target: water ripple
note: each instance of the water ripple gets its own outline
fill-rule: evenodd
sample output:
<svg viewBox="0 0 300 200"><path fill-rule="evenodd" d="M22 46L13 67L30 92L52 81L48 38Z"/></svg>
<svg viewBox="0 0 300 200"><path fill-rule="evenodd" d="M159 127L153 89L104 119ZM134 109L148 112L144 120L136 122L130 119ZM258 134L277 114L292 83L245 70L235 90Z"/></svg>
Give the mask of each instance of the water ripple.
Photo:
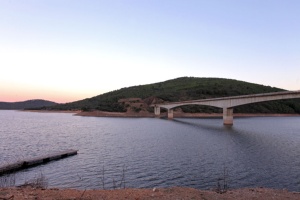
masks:
<svg viewBox="0 0 300 200"><path fill-rule="evenodd" d="M240 187L258 187L285 188L296 191L300 191L300 134L300 117L254 118L236 118L233 128L222 127L222 119L184 119L168 120L141 118L110 118L76 117L71 114L39 113L8 111L0 111L0 164L4 164L65 149L79 149L78 155L15 173L18 185L43 173L46 177L50 187L57 187L91 189L104 188L109 189L120 184L125 176L126 187L142 188L147 187L161 187L182 186L206 189L216 187L217 180L224 177L224 169L227 176L229 186L233 188Z"/></svg>

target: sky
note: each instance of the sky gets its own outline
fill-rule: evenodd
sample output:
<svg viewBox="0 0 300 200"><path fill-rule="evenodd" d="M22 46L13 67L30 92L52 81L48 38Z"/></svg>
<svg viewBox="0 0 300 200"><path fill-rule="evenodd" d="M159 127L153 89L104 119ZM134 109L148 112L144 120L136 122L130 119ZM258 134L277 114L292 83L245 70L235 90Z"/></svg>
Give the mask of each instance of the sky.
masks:
<svg viewBox="0 0 300 200"><path fill-rule="evenodd" d="M288 90L300 90L300 1L296 0L0 0L0 101L12 102L33 99L43 99L63 103L84 99L122 88L131 86L155 83L184 76L201 77L214 77L234 79L281 88Z"/></svg>

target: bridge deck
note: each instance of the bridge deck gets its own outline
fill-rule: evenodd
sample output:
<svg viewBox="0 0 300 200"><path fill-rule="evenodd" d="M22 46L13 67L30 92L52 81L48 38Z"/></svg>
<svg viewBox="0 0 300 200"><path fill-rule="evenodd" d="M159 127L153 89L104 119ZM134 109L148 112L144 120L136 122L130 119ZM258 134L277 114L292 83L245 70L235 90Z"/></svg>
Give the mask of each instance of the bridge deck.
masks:
<svg viewBox="0 0 300 200"><path fill-rule="evenodd" d="M185 101L175 102L171 102L159 104L156 105L172 105L174 104L191 103L203 102L212 101L229 100L238 99L253 98L260 97L278 96L285 95L296 94L300 94L300 90L296 90L298 91L285 91L281 92L263 93L258 94L242 95L226 97L222 97L206 99L191 100ZM156 106L155 105L151 105L154 106Z"/></svg>

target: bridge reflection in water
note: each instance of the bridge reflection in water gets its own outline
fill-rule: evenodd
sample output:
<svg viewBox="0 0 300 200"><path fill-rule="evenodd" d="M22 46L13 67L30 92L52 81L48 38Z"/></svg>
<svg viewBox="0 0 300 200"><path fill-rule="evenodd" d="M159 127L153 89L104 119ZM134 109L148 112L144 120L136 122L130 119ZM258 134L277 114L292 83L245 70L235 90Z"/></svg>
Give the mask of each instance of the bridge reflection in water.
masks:
<svg viewBox="0 0 300 200"><path fill-rule="evenodd" d="M223 109L223 125L233 125L233 108L237 106L261 102L286 99L300 98L300 90L296 91L290 91L278 92L268 93L256 94L237 96L226 97L220 98L204 99L185 101L177 102L173 102L161 104L156 104L152 105L154 108L154 112L156 116L160 115L160 108L164 108L168 110L168 118L171 119L174 117L173 112L174 108L186 105L203 105L217 107Z"/></svg>

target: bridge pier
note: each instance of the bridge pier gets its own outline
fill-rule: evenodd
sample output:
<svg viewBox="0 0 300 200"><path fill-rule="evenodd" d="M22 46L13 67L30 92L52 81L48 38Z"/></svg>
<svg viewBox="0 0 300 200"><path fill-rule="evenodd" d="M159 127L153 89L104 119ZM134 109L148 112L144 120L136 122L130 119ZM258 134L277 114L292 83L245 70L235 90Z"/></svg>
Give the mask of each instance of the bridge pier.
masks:
<svg viewBox="0 0 300 200"><path fill-rule="evenodd" d="M168 109L168 119L173 119L174 115L173 114L173 109Z"/></svg>
<svg viewBox="0 0 300 200"><path fill-rule="evenodd" d="M226 125L233 125L233 108L223 108L223 124Z"/></svg>
<svg viewBox="0 0 300 200"><path fill-rule="evenodd" d="M161 104L153 104L154 108L155 116L160 116L160 109L161 107L168 110L168 118L173 118L173 112L172 108L174 108L186 105L199 105L212 106L220 108L223 108L223 125L233 125L233 107L249 104L269 101L287 99L300 98L300 90L297 91L290 91L278 92L258 94L243 95L239 96L225 97L209 99L205 99L193 100L177 102L173 102Z"/></svg>
<svg viewBox="0 0 300 200"><path fill-rule="evenodd" d="M154 112L156 116L160 115L160 107L159 106L155 106L154 108Z"/></svg>

